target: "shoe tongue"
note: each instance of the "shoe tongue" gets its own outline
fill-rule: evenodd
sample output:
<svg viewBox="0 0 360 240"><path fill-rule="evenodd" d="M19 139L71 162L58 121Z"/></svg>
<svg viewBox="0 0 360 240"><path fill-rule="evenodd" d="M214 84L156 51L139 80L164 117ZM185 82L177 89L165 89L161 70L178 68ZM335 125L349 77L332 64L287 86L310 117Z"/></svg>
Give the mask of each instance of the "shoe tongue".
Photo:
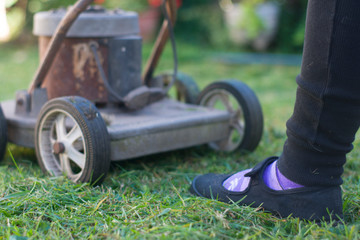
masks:
<svg viewBox="0 0 360 240"><path fill-rule="evenodd" d="M256 175L261 172L261 171L264 167L265 166L269 163L267 162L274 161L274 158L278 158L276 157L270 157L266 159L259 163L253 168L252 169L252 170L244 176L249 177L251 177Z"/></svg>

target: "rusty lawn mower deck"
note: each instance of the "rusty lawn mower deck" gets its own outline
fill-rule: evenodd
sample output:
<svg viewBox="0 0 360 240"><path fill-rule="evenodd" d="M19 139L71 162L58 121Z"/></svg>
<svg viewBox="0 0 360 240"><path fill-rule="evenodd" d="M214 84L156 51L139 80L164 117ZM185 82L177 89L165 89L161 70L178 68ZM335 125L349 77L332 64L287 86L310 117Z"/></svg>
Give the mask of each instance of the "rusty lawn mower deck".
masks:
<svg viewBox="0 0 360 240"><path fill-rule="evenodd" d="M165 18L152 53L143 73L141 73L141 56L142 40L139 34L138 14L122 10L106 10L98 6L90 6L93 0L78 0L72 8L39 13L35 15L34 32L39 38L40 57L42 61L28 90L18 91L15 99L2 102L0 110L0 158L2 158L7 141L26 147L35 148L39 164L44 172L54 176L65 175L75 182L101 183L105 177L111 162L125 160L156 153L205 144L216 150L227 151L251 151L255 149L261 138L263 127L263 118L260 104L254 92L242 82L233 79L213 83L200 92L194 80L188 75L177 72L177 62L173 28L177 11L174 0L165 0L163 6ZM164 47L169 37L174 51L174 72L155 76L153 74ZM171 99L167 93L171 87L176 89L176 99Z"/></svg>

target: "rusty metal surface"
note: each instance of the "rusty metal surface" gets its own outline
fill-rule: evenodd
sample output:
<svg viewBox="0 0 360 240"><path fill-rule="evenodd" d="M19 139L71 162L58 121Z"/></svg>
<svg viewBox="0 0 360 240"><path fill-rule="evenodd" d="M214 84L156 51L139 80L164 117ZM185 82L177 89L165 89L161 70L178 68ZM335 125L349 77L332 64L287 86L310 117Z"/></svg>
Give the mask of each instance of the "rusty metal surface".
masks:
<svg viewBox="0 0 360 240"><path fill-rule="evenodd" d="M117 108L113 108L99 109L107 125L107 129L111 139L111 157L112 161L124 160L146 155L178 149L221 140L227 137L230 129L229 125L230 115L225 111L211 110L199 106L180 103L169 99L164 99L140 110L131 112L125 109ZM36 118L25 118L14 114L15 101L1 102L8 125L8 133L9 141L16 144L27 147L34 147L34 130L36 122Z"/></svg>
<svg viewBox="0 0 360 240"><path fill-rule="evenodd" d="M51 67L54 60L62 43L66 36L67 32L81 12L83 12L94 0L79 0L69 10L61 21L57 28L53 37L52 37L48 47L35 74L34 78L29 88L29 92L32 92L36 88L40 87L47 74L50 67Z"/></svg>
<svg viewBox="0 0 360 240"><path fill-rule="evenodd" d="M106 103L108 100L108 95L101 78L93 55L90 48L89 43L92 41L100 41L99 39L83 38L66 38L63 42L56 57L43 82L42 87L47 89L49 100L58 97L75 95L84 97L91 101L99 103ZM108 69L108 48L100 43L98 53L103 64L103 69ZM51 39L50 37L39 37L39 44L40 58L43 58L46 53L46 50Z"/></svg>

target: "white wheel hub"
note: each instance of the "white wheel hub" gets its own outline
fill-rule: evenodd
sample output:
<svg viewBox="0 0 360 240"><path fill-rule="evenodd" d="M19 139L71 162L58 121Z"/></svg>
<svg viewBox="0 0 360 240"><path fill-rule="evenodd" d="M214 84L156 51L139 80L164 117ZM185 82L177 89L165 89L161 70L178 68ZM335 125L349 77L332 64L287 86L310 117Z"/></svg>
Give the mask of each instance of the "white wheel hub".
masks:
<svg viewBox="0 0 360 240"><path fill-rule="evenodd" d="M45 167L49 173L55 176L58 176L64 173L73 181L77 181L80 177L85 167L86 161L86 154L85 141L83 133L81 130L79 125L71 115L65 111L59 109L55 109L48 112L40 124L40 151Z"/></svg>

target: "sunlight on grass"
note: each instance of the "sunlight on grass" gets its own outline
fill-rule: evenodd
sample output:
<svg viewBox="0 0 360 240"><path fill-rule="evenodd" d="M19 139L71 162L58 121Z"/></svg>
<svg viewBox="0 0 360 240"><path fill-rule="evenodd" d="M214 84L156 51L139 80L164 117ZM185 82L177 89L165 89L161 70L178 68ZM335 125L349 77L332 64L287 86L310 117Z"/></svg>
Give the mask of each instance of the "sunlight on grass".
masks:
<svg viewBox="0 0 360 240"><path fill-rule="evenodd" d="M360 165L360 142L358 134L355 144L356 150L351 153L345 169L344 200L345 224L334 227L329 224L318 225L296 219L278 219L264 210L237 206L192 196L188 192L189 184L196 175L210 172L225 173L251 167L265 157L280 154L285 137L285 122L290 117L295 99L295 78L299 71L298 67L251 65L224 65L217 62L212 56L212 51L182 43L178 45L179 58L179 70L192 76L202 89L212 82L224 79L240 79L250 86L256 93L262 105L265 119L265 131L260 145L255 152L248 154L215 152L204 146L150 156L114 164L103 185L96 187L92 187L86 184L75 184L63 177L55 178L43 175L36 161L34 151L9 144L13 158L8 153L0 166L1 189L0 204L0 238L9 239L134 239L138 238L163 239L261 239L265 238L280 239L360 239L360 221L360 182L358 172ZM15 91L28 88L38 63L36 47L23 48L12 46L0 47L0 100L15 98ZM172 69L171 51L167 48L156 74ZM145 45L144 50L144 58L150 53L150 45Z"/></svg>

